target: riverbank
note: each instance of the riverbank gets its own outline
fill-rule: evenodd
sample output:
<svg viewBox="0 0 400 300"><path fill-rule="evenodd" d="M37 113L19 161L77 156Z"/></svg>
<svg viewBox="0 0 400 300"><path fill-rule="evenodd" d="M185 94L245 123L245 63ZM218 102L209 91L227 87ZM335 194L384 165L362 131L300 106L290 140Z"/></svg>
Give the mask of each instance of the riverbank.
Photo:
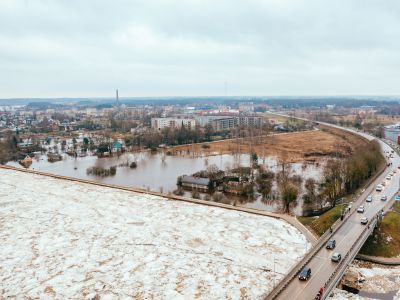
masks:
<svg viewBox="0 0 400 300"><path fill-rule="evenodd" d="M368 238L368 239L360 251L360 254L377 257L388 258L394 258L400 261L400 214L395 211L391 211L386 213L383 219L375 230L372 236Z"/></svg>
<svg viewBox="0 0 400 300"><path fill-rule="evenodd" d="M384 266L360 261L356 261L349 267L348 271L341 281L340 287L346 290L335 289L333 296L333 299L393 299L398 299L400 296L400 267Z"/></svg>

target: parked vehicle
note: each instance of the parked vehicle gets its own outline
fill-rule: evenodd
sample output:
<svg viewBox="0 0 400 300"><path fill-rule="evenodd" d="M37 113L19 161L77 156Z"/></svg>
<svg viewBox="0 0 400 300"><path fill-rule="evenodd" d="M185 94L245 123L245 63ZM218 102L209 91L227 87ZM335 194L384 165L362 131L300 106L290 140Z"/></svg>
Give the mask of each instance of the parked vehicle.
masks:
<svg viewBox="0 0 400 300"><path fill-rule="evenodd" d="M376 187L376 191L379 192L381 192L383 190L383 186L380 184L379 183Z"/></svg>
<svg viewBox="0 0 400 300"><path fill-rule="evenodd" d="M365 209L363 205L362 205L358 207L357 210L358 213L364 213Z"/></svg>
<svg viewBox="0 0 400 300"><path fill-rule="evenodd" d="M306 266L300 271L298 278L299 277L300 280L308 280L311 276L311 268L310 268Z"/></svg>
<svg viewBox="0 0 400 300"><path fill-rule="evenodd" d="M334 262L339 262L341 259L341 254L339 253L333 253L332 258L331 256L331 261Z"/></svg>
<svg viewBox="0 0 400 300"><path fill-rule="evenodd" d="M326 244L326 249L334 249L336 245L336 241L333 239L332 240L328 240L328 242Z"/></svg>
<svg viewBox="0 0 400 300"><path fill-rule="evenodd" d="M373 197L374 196L370 195L366 198L366 202L372 202L373 198Z"/></svg>
<svg viewBox="0 0 400 300"><path fill-rule="evenodd" d="M366 225L368 222L368 218L366 217L362 217L361 219L361 223L362 225Z"/></svg>
<svg viewBox="0 0 400 300"><path fill-rule="evenodd" d="M386 201L387 200L387 196L385 195L381 197L381 201Z"/></svg>
<svg viewBox="0 0 400 300"><path fill-rule="evenodd" d="M392 178L390 174L386 176L386 180L391 180L391 178Z"/></svg>

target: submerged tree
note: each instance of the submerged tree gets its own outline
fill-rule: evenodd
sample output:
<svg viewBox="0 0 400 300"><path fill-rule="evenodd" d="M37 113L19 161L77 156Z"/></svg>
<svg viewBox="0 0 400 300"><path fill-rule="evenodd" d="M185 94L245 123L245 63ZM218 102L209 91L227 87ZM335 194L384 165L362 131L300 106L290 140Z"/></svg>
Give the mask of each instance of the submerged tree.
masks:
<svg viewBox="0 0 400 300"><path fill-rule="evenodd" d="M290 207L296 204L299 191L298 183L294 179L295 177L290 177L291 171L291 166L286 161L282 161L281 165L281 169L277 175L277 181L280 192L283 205L285 213L289 213Z"/></svg>
<svg viewBox="0 0 400 300"><path fill-rule="evenodd" d="M281 191L282 195L283 205L284 203L284 209L285 213L289 213L290 209L291 206L295 204L296 204L298 193L298 187L293 184L294 183L289 182L283 186Z"/></svg>

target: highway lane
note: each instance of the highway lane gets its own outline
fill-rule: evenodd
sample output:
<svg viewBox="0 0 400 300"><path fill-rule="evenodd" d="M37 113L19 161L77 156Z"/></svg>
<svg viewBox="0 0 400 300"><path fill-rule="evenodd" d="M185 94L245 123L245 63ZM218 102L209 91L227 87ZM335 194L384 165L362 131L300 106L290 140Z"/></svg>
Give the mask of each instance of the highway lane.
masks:
<svg viewBox="0 0 400 300"><path fill-rule="evenodd" d="M385 206L386 202L380 200L381 195L386 195L388 200L396 194L399 189L400 175L400 171L397 167L400 163L400 157L394 152L394 158L390 160L393 165L386 169L381 176L375 180L357 200L353 205L352 210L356 210L361 203L365 206L365 213L354 213L347 219L343 225L331 238L336 240L337 244L335 250L327 250L323 246L311 260L308 265L312 271L312 277L307 281L300 281L297 277L293 279L276 299L314 299L320 288L328 281L331 274L335 271L337 264L331 261L331 255L335 252L340 252L343 258L350 250L353 244L355 243L365 227L361 223L361 217L366 216L369 220ZM383 182L386 184L382 192L376 192L375 188L377 184ZM386 144L380 141L381 146L383 151L389 151L393 150ZM384 178L396 168L396 172L391 181ZM365 200L368 195L373 195L373 201L370 203L366 203ZM356 132L370 140L374 138L364 133Z"/></svg>

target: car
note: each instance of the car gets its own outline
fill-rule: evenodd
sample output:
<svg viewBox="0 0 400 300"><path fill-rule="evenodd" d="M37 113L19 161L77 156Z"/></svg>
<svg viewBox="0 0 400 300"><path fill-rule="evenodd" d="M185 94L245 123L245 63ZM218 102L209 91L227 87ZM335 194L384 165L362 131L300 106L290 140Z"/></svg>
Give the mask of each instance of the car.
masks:
<svg viewBox="0 0 400 300"><path fill-rule="evenodd" d="M358 213L364 213L365 209L363 205L362 205L358 207L357 210Z"/></svg>
<svg viewBox="0 0 400 300"><path fill-rule="evenodd" d="M383 186L380 184L379 183L376 187L376 191L379 192L381 192L383 190Z"/></svg>
<svg viewBox="0 0 400 300"><path fill-rule="evenodd" d="M395 197L395 201L400 201L400 195L396 195Z"/></svg>
<svg viewBox="0 0 400 300"><path fill-rule="evenodd" d="M395 174L396 174L397 170L396 172L396 169L393 169L392 173Z"/></svg>
<svg viewBox="0 0 400 300"><path fill-rule="evenodd" d="M326 244L326 249L334 249L336 245L336 241L333 239L329 240L328 241Z"/></svg>
<svg viewBox="0 0 400 300"><path fill-rule="evenodd" d="M372 202L373 198L373 197L374 196L370 195L366 198L366 202Z"/></svg>
<svg viewBox="0 0 400 300"><path fill-rule="evenodd" d="M381 184L382 186L386 186L386 182L384 180Z"/></svg>
<svg viewBox="0 0 400 300"><path fill-rule="evenodd" d="M390 174L386 176L386 180L391 180L392 178Z"/></svg>
<svg viewBox="0 0 400 300"><path fill-rule="evenodd" d="M298 278L300 279L298 280L308 280L311 276L311 268L306 266L304 267L303 267L299 274Z"/></svg>
<svg viewBox="0 0 400 300"><path fill-rule="evenodd" d="M339 262L341 259L341 254L336 252L335 254L334 252L331 258L331 261L334 262Z"/></svg>
<svg viewBox="0 0 400 300"><path fill-rule="evenodd" d="M366 225L368 222L368 218L366 217L362 217L361 219L361 223L362 225Z"/></svg>
<svg viewBox="0 0 400 300"><path fill-rule="evenodd" d="M387 196L386 195L382 195L384 196L381 196L381 201L386 201L387 200Z"/></svg>
<svg viewBox="0 0 400 300"><path fill-rule="evenodd" d="M397 168L400 169L400 165L399 164Z"/></svg>

